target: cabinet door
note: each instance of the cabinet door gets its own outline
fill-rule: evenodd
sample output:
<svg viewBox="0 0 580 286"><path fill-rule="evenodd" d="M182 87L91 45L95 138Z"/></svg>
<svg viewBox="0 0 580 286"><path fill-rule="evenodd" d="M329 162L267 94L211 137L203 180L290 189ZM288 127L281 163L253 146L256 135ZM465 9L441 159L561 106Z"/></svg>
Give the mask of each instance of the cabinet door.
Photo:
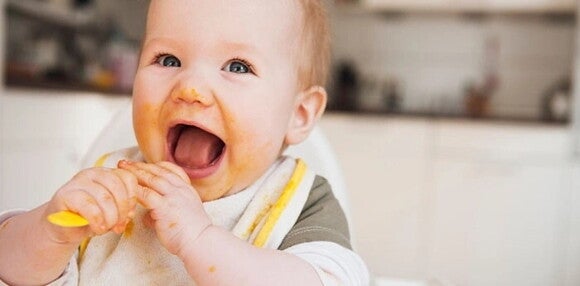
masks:
<svg viewBox="0 0 580 286"><path fill-rule="evenodd" d="M576 4L574 0L431 0L364 0L362 4L369 8L380 10L400 10L417 11L448 12L477 11L484 12L566 12L571 13L575 12Z"/></svg>
<svg viewBox="0 0 580 286"><path fill-rule="evenodd" d="M499 126L468 124L464 126L441 127L433 169L434 188L430 196L431 215L428 261L428 276L450 281L456 285L563 285L565 277L563 269L566 263L571 186L569 154L565 144L567 136L565 129Z"/></svg>
<svg viewBox="0 0 580 286"><path fill-rule="evenodd" d="M561 285L572 286L580 285L580 268L577 266L580 265L580 156L577 154L573 166L569 169L571 182L569 206L569 239L566 248L567 260L564 268L566 276L566 283Z"/></svg>
<svg viewBox="0 0 580 286"><path fill-rule="evenodd" d="M433 203L429 260L429 276L442 278L458 285L563 285L562 267L565 262L565 249L567 238L568 201L569 189L566 180L564 167L553 165L528 165L441 160L435 163Z"/></svg>
<svg viewBox="0 0 580 286"><path fill-rule="evenodd" d="M526 11L533 12L535 11L540 12L574 12L576 5L575 0L485 0L489 6L491 10L496 11Z"/></svg>
<svg viewBox="0 0 580 286"><path fill-rule="evenodd" d="M421 120L408 120L386 119L382 117L362 116L340 116L328 114L322 118L321 125L339 160L344 174L350 199L353 218L352 231L356 249L364 258L372 273L376 275L408 278L421 277L425 231L423 214L426 185L426 164L429 148L427 148L428 122Z"/></svg>

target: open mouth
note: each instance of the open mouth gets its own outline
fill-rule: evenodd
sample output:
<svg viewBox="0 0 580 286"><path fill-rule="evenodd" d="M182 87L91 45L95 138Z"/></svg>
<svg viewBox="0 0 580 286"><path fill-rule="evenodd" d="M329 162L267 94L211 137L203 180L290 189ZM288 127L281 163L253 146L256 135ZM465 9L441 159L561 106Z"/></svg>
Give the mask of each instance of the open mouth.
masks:
<svg viewBox="0 0 580 286"><path fill-rule="evenodd" d="M168 139L171 155L175 163L184 168L192 170L197 170L206 169L216 164L223 155L225 148L225 143L218 137L213 134L195 126L179 124L169 130Z"/></svg>

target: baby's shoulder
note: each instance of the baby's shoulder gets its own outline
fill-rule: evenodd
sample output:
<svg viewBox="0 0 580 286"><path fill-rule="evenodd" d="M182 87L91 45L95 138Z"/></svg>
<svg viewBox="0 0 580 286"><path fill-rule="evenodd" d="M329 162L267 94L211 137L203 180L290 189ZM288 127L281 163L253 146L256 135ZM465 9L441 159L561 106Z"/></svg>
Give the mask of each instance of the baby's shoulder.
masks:
<svg viewBox="0 0 580 286"><path fill-rule="evenodd" d="M296 223L285 237L279 249L284 249L300 243L315 241L327 241L336 243L347 248L351 249L349 229L346 217L342 208L332 192L331 186L326 179L320 176L316 176L307 200L301 213L300 214Z"/></svg>

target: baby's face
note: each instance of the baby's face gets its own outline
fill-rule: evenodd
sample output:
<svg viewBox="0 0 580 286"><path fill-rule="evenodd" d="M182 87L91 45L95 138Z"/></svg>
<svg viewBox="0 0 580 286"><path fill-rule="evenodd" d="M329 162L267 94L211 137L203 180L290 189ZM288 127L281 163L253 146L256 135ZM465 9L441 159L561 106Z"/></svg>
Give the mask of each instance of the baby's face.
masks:
<svg viewBox="0 0 580 286"><path fill-rule="evenodd" d="M134 127L137 139L144 156L149 162L170 161L182 166L205 202L242 190L258 178L276 160L282 149L296 103L297 85L297 68L295 53L299 46L300 16L298 2L291 0L153 0L150 7L143 49L134 85L133 103L134 107Z"/></svg>

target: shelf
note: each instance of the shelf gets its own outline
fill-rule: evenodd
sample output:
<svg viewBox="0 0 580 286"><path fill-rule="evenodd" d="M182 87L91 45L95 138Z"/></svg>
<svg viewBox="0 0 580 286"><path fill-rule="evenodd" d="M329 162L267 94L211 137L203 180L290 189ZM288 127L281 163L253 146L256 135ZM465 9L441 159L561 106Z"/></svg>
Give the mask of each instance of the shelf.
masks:
<svg viewBox="0 0 580 286"><path fill-rule="evenodd" d="M352 13L419 13L442 14L499 14L532 15L575 15L577 6L575 0L543 1L539 0L533 1L517 1L483 0L479 1L471 0L434 0L430 1L422 0L363 0L355 2L351 1L342 2L337 5L341 11L348 11Z"/></svg>
<svg viewBox="0 0 580 286"><path fill-rule="evenodd" d="M356 116L376 116L392 118L426 118L432 120L460 120L478 122L491 122L500 124L504 123L529 125L556 126L565 126L569 125L569 121L545 121L540 119L504 116L495 116L491 115L479 117L473 117L463 114L448 114L433 112L424 112L402 111L397 112L381 111L371 111L363 110L343 111L330 108L325 111L326 114L340 114Z"/></svg>
<svg viewBox="0 0 580 286"><path fill-rule="evenodd" d="M95 11L90 9L67 9L59 5L52 4L49 2L25 0L7 0L6 7L8 14L13 14L18 15L32 19L39 23L80 32L92 33L105 31L105 27L103 27L98 23Z"/></svg>
<svg viewBox="0 0 580 286"><path fill-rule="evenodd" d="M70 80L62 82L49 80L40 78L19 77L15 76L6 75L4 86L12 88L40 89L49 90L75 91L94 92L105 94L114 95L131 96L132 91L127 89L122 89L113 87L111 88L98 87L87 83L77 82Z"/></svg>

